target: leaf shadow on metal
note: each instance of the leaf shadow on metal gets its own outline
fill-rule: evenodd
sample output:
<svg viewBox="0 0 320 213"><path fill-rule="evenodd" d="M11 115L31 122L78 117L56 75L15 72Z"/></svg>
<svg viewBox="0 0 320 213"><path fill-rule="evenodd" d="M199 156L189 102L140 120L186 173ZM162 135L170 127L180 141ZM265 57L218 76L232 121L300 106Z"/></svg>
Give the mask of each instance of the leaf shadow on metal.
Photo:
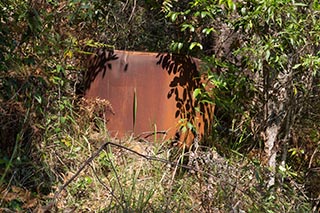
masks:
<svg viewBox="0 0 320 213"><path fill-rule="evenodd" d="M84 91L86 91L90 89L91 84L96 78L100 72L103 72L103 77L105 77L107 70L108 69L112 69L112 65L110 62L118 59L118 57L114 52L113 50L106 51L108 50L106 48L102 48L97 51L89 60L89 68L85 75L84 79L84 87L85 87Z"/></svg>
<svg viewBox="0 0 320 213"><path fill-rule="evenodd" d="M175 134L170 136L179 141L184 142L188 141L189 145L198 134L201 137L208 136L213 113L213 107L206 103L201 102L193 97L193 91L198 88L204 89L202 85L203 81L199 71L200 60L189 56L165 53L151 53L120 51L108 51L105 49L100 49L90 60L89 65L89 69L85 78L85 91L92 92L88 96L93 97L98 94L102 96L107 93L110 86L95 80L99 78L109 78L108 81L112 81L112 79L120 80L123 91L117 91L104 96L110 99L111 104L113 107L113 102L119 102L119 99L124 99L132 94L127 91L132 87L136 88L136 85L130 85L132 80L138 82L138 87L144 88L138 92L139 97L135 97L139 103L138 110L141 116L132 116L134 106L121 109L125 111L120 116L111 118L123 120L121 124L112 125L112 128L118 128L121 133L132 126L132 117L134 117L134 129L141 133L143 128L148 125L148 113L152 112L159 119L162 126L177 126ZM151 85L152 89L145 86L147 82L152 82L158 86ZM171 123L182 121L179 126ZM156 72L166 72L167 74L162 73L157 76ZM168 112L170 113L163 113L163 108ZM182 133L183 126L186 132ZM123 105L135 103L125 103L124 101ZM163 107L157 107L159 103ZM128 100L134 100L129 97ZM159 101L161 98L164 102ZM138 94L136 90L134 94Z"/></svg>
<svg viewBox="0 0 320 213"><path fill-rule="evenodd" d="M191 130L194 137L200 133L202 137L209 132L210 119L212 116L213 111L207 103L203 103L197 100L193 96L193 91L198 88L203 88L201 76L199 70L199 66L200 60L193 58L189 56L173 54L165 53L167 54L158 54L157 57L160 60L156 63L160 66L169 73L167 74L174 76L172 80L169 85L170 89L167 95L167 99L174 98L176 102L176 110L175 117L187 121L195 127ZM200 113L195 109L199 108ZM200 118L200 122L196 120ZM202 127L204 131L200 131ZM204 125L203 127L200 125Z"/></svg>

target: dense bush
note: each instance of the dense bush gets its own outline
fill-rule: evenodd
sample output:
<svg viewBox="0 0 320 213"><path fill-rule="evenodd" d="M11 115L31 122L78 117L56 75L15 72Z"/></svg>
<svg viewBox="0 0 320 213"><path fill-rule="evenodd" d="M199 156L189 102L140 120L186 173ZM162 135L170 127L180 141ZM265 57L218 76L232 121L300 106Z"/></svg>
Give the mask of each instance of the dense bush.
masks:
<svg viewBox="0 0 320 213"><path fill-rule="evenodd" d="M48 1L7 0L0 3L0 207L17 211L31 211L44 206L53 198L52 194L59 184L67 182L78 169L80 162L86 160L108 135L101 117L108 102L104 100L89 102L78 96L81 90L88 55L99 47L146 51L172 51L194 55L208 61L208 67L202 69L209 83L215 86L209 91L197 91L194 95L202 101L209 102L216 105L216 118L212 138L205 143L233 161L237 159L237 167L248 160L240 161L234 154L245 153L255 159L260 155L262 163L232 169L216 167L214 159L203 157L212 152L205 149L193 154L201 155L193 167L211 173L218 183L213 185L211 178L193 173L177 174L177 168L167 167L164 171L161 163L145 168L126 157L114 156L110 151L103 151L91 165L91 171L87 170L74 181L56 205L57 208L76 208L83 211L91 210L83 205L94 201L97 210L147 211L214 210L227 211L241 209L249 211L306 211L311 209L309 201L319 205L319 190L315 187L318 179L320 127L318 123L320 111L319 94L319 5L318 1L206 1L200 0L186 1L156 0L142 1L138 0L118 1L109 0L97 1L82 0ZM268 176L263 161L272 168L273 174L277 173L275 194L266 186L274 176ZM160 156L166 159L172 159L172 149L154 147L155 151L151 154L158 155L159 150L165 149L169 156ZM100 198L107 194L108 199L98 203L93 189L97 190ZM139 172L124 176L135 167L140 167ZM228 183L223 182L234 171ZM190 193L190 189L198 188L198 192ZM237 177L245 181L237 183ZM241 195L249 199L241 201ZM111 187L104 186L107 181ZM237 190L232 198L233 189Z"/></svg>

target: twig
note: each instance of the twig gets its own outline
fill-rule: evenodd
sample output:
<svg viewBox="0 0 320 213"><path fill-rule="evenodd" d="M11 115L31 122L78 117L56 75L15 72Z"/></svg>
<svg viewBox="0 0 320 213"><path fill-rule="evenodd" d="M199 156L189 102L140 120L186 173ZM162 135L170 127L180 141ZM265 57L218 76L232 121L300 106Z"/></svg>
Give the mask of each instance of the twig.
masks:
<svg viewBox="0 0 320 213"><path fill-rule="evenodd" d="M54 195L53 200L46 206L41 209L45 212L48 211L50 211L55 204L58 197L63 190L79 175L87 165L91 163L94 159L95 158L98 156L101 151L105 149L105 147L110 143L108 142L104 144L103 144L93 155L86 160L72 177L61 186L59 188Z"/></svg>
<svg viewBox="0 0 320 213"><path fill-rule="evenodd" d="M109 155L107 155L108 161L110 162L111 166L112 169L115 175L116 179L116 182L117 180L121 193L121 197L122 195L121 199L123 200L124 196L123 198L124 194L122 184L121 185L120 179L117 172L115 167L112 161L113 160L111 160ZM106 144L105 149L105 151L109 151L107 150L106 149L107 149L107 145Z"/></svg>
<svg viewBox="0 0 320 213"><path fill-rule="evenodd" d="M116 200L116 202L124 208L118 197L114 194L114 191L105 184L96 173L96 172L92 165L89 164L89 167L92 169L93 173L97 179L100 184L106 189L110 192L111 196ZM111 204L112 199L110 202Z"/></svg>
<svg viewBox="0 0 320 213"><path fill-rule="evenodd" d="M165 159L147 155L142 154L136 151L126 147L117 143L112 142L108 142L104 143L95 153L84 162L73 176L61 186L59 188L55 193L53 199L48 205L41 208L42 211L45 212L50 211L55 204L57 199L63 190L82 172L86 166L90 164L100 153L103 150L107 151L107 146L110 145L126 150L135 154L147 160L152 161L156 161L171 165L177 167L184 168L188 170L196 172L212 177L214 177L214 175L208 172L195 168L191 166L185 165L175 162L170 161ZM230 185L233 186L235 185L225 180L221 180L225 182ZM240 191L245 194L247 193L241 190Z"/></svg>
<svg viewBox="0 0 320 213"><path fill-rule="evenodd" d="M132 19L136 8L136 2L137 4L136 0L133 0L133 6L130 16L128 20L128 22L129 24Z"/></svg>
<svg viewBox="0 0 320 213"><path fill-rule="evenodd" d="M167 133L167 131L146 131L148 132L143 132L134 138L134 140L136 140L140 138L144 135L145 135L144 138L147 138L156 134L162 134L166 135Z"/></svg>
<svg viewBox="0 0 320 213"><path fill-rule="evenodd" d="M316 148L313 153L311 157L309 162L308 169L311 169L312 165L313 159L315 155L318 151L318 148ZM318 145L320 145L320 141L319 140Z"/></svg>

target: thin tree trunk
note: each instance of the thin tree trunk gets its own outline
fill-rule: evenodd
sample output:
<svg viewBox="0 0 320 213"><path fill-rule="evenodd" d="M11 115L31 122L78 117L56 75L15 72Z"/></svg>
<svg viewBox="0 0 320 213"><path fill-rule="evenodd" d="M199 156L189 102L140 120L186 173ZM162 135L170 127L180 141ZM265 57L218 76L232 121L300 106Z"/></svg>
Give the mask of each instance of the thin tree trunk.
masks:
<svg viewBox="0 0 320 213"><path fill-rule="evenodd" d="M273 80L273 84L268 87L270 91L268 91L267 110L268 117L267 122L265 133L266 137L265 146L265 151L267 155L268 161L268 165L271 171L270 176L268 183L268 187L274 186L275 182L277 162L277 153L280 147L280 142L287 142L291 126L291 117L289 112L292 108L290 105L292 97L290 95L292 88L291 84L292 78L292 71L289 66L288 72L278 72L277 77ZM284 150L281 162L285 167L286 154L286 150ZM285 130L284 134L280 134L282 130Z"/></svg>
<svg viewBox="0 0 320 213"><path fill-rule="evenodd" d="M270 187L274 185L275 183L276 163L277 150L276 149L277 137L279 133L280 127L277 125L273 124L272 126L268 127L267 126L266 133L267 140L266 143L266 151L268 159L268 165L271 171L270 177L268 183L268 187Z"/></svg>

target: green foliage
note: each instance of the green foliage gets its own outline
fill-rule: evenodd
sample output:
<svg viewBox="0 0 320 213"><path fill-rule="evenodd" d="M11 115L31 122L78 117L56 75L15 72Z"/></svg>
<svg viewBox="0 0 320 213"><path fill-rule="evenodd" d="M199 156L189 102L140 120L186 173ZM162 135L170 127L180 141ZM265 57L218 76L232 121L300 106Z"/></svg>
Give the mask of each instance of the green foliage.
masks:
<svg viewBox="0 0 320 213"><path fill-rule="evenodd" d="M308 96L305 92L311 90L306 88L302 89L305 84L305 76L315 76L319 67L319 56L314 44L319 45L319 25L317 12L304 3L287 1L236 2L230 1L219 1L215 2L194 0L185 5L177 3L166 9L168 18L180 27L188 41L179 41L173 45L174 49L180 50L186 46L192 49L196 46L203 47L205 43L201 44L200 35L210 35L216 44L213 51L213 57L208 61L218 74L210 74L209 79L217 89L211 90L214 94L216 104L226 110L226 114L234 112L231 117L240 112L250 112L251 119L257 113L264 113L260 109L266 100L259 96L261 89L257 82L257 78L270 83L267 88L263 88L262 94L272 89L273 84L277 79L277 75L282 72L293 75L287 86L290 93L295 92L295 101L305 100ZM259 109L251 111L252 99L258 97L261 104L255 103ZM232 41L232 36L224 37L226 33L238 35L237 41ZM229 49L219 53L219 49ZM218 44L223 41L226 44ZM175 11L176 7L180 10Z"/></svg>
<svg viewBox="0 0 320 213"><path fill-rule="evenodd" d="M184 39L176 39L173 47L181 52L189 52L198 43L200 48L196 50L206 56L210 67L204 70L208 77L208 86L210 90L203 91L197 90L192 94L201 101L215 104L214 144L221 153L230 155L230 149L246 153L253 149L260 149L270 153L266 144L270 134L269 129L273 126L277 126L277 132L273 132L276 136L272 146L278 147L276 153L280 154L278 164L282 161L278 171L280 177L288 177L282 171L292 171L290 178L300 181L310 168L320 166L314 162L314 156L318 149L309 139L304 139L305 135L312 135L312 129L318 130L318 122L313 119L315 115L319 116L319 83L319 34L320 36L318 1L291 1L287 0L275 1L209 1L193 0L185 4L178 2L172 2L172 6L166 8L167 18L179 28ZM265 201L272 205L274 199ZM302 128L304 133L300 134Z"/></svg>
<svg viewBox="0 0 320 213"><path fill-rule="evenodd" d="M222 11L220 7L214 3L210 1L181 1L171 2L170 0L170 6L163 5L163 9L166 14L166 17L178 28L176 34L177 38L173 38L174 40L173 44L171 45L171 49L176 52L180 53L194 54L203 52L201 50L207 51L211 41L210 37L215 30L214 19L218 17Z"/></svg>
<svg viewBox="0 0 320 213"><path fill-rule="evenodd" d="M106 132L104 119L96 117L104 114L107 102L85 103L77 97L77 90L84 74L84 65L92 49L102 47L124 49L157 50L165 48L169 33L165 26L166 21L160 12L160 5L156 0L137 5L135 1L84 1L75 0L57 1L53 0L45 1L10 0L0 2L0 126L0 187L7 185L8 190L12 185L25 188L36 193L47 195L54 190L53 185L71 169L71 160L78 160L90 154L91 138L103 140L102 134ZM16 203L9 201L8 208L27 210L27 201ZM93 184L85 179L79 181L73 193ZM43 200L35 203L41 206ZM3 199L1 197L1 208Z"/></svg>
<svg viewBox="0 0 320 213"><path fill-rule="evenodd" d="M71 20L77 27L83 17L78 17L79 8L74 7L75 1L54 2L54 1L38 3L34 1L12 0L1 2L0 27L0 109L1 124L0 139L1 176L0 185L9 181L15 176L13 184L48 194L51 188L50 184L54 179L50 170L43 163L42 158L48 158L45 147L63 144L70 147L69 135L74 131L73 127L76 123L76 115L74 108L75 86L80 77L79 64L74 63L76 56L81 48L79 42L82 37L71 26ZM82 10L81 15L86 16ZM34 178L32 173L37 174Z"/></svg>
<svg viewBox="0 0 320 213"><path fill-rule="evenodd" d="M175 52L205 56L210 68L204 70L210 90L195 90L193 96L203 102L217 105L213 139L218 150L232 156L230 149L245 153L254 148L263 147L263 134L270 116L266 110L266 103L275 102L284 88L288 97L283 101L286 110L275 115L282 123L282 130L277 139L288 144L288 164L278 168L283 189L274 194L265 189L265 178L262 167L246 168L228 179L233 173L214 166L215 161L201 166L203 170L216 171L214 178L216 185L207 177L203 176L197 179L194 174L176 179L176 168L140 161L115 153L103 153L89 171L73 183L59 204L87 211L84 205L92 202L102 210L143 211L178 211L211 210L234 211L235 201L242 200L241 208L250 211L307 211L311 208L298 191L286 181L302 181L304 174L319 166L319 97L319 48L320 42L319 1L233 1L229 0L209 1L204 0L182 1L171 0L125 1L53 0L45 1L7 0L0 3L0 192L11 196L1 196L0 205L15 211L32 211L46 203L57 184L67 181L69 174L76 171L78 163L86 159L100 142L108 138L103 119L98 117L105 113L106 102L96 101L89 103L79 100L76 89L82 80L86 58L94 48L109 48L160 51L171 50ZM194 128L188 121L182 120L183 131ZM308 178L308 188L312 188L313 178ZM291 77L283 82L280 77L284 74ZM257 185L250 185L252 181L257 181ZM184 159L185 154L176 158ZM239 188L247 193L234 190Z"/></svg>

